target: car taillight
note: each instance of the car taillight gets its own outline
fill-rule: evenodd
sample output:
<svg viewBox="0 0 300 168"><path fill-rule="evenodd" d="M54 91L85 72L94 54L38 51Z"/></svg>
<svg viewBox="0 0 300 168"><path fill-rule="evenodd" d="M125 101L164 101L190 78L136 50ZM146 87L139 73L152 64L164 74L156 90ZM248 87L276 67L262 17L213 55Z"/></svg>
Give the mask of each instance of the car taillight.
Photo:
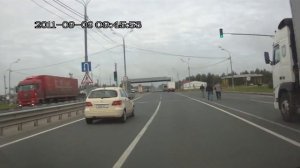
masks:
<svg viewBox="0 0 300 168"><path fill-rule="evenodd" d="M93 106L91 102L87 102L86 101L85 106Z"/></svg>
<svg viewBox="0 0 300 168"><path fill-rule="evenodd" d="M120 100L116 101L113 101L112 105L115 106L122 105L122 101Z"/></svg>

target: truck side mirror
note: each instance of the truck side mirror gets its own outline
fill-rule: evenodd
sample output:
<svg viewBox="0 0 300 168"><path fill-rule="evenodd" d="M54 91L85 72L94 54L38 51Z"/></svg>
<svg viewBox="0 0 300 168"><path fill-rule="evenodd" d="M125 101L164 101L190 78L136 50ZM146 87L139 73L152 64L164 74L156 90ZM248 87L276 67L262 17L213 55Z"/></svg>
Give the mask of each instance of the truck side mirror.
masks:
<svg viewBox="0 0 300 168"><path fill-rule="evenodd" d="M264 52L265 63L268 64L270 64L271 61L270 60L269 53L268 52Z"/></svg>

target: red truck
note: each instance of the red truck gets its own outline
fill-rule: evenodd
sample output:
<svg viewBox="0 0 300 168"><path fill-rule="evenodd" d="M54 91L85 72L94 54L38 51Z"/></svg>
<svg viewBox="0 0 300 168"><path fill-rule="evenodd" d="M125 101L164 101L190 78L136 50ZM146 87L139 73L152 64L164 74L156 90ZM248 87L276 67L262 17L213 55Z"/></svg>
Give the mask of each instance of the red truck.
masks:
<svg viewBox="0 0 300 168"><path fill-rule="evenodd" d="M23 106L33 105L51 102L57 102L61 100L75 100L79 93L78 84L78 80L76 79L63 77L44 75L38 75L40 76L36 76L28 77L19 83L17 89L17 101L18 105L22 107Z"/></svg>

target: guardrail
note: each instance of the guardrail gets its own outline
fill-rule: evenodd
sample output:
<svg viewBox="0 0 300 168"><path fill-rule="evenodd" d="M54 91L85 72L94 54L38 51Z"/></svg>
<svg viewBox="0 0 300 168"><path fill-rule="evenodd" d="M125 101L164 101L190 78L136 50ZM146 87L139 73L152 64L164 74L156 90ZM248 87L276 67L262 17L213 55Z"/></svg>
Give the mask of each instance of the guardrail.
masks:
<svg viewBox="0 0 300 168"><path fill-rule="evenodd" d="M23 124L31 122L33 122L34 126L35 127L39 125L39 120L43 119L47 119L47 123L51 122L51 118L55 116L58 116L58 120L61 120L63 114L68 114L68 117L71 117L71 113L75 113L77 116L79 112L83 111L85 102L77 102L75 103L64 104L60 105L47 107L42 107L31 109L29 109L13 112L4 113L0 114L0 137L1 135L2 137L4 128L17 125L17 131L21 131L23 127Z"/></svg>

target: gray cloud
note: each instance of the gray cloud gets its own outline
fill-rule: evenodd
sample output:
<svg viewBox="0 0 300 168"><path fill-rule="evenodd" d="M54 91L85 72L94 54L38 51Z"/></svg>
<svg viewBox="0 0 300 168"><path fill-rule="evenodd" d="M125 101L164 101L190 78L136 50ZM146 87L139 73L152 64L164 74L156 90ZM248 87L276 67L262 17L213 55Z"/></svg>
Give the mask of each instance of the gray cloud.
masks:
<svg viewBox="0 0 300 168"><path fill-rule="evenodd" d="M226 35L223 39L219 39L219 28L223 28L225 32L273 34L280 20L291 15L288 0L225 0L190 0L186 1L172 0L128 0L100 1L92 0L88 7L89 20L95 21L99 20L118 21L141 20L143 25L143 29L136 29L126 37L126 45L131 46L165 52L186 55L221 57L228 57L227 53L217 49L219 45L231 51L234 70L238 72L258 68L271 68L263 63L263 51L271 51L272 38L237 36ZM51 30L34 29L34 20L52 20L58 23L63 20L39 7L30 0L20 1L16 0L0 1L0 24L1 28L0 35L0 76L6 75L9 64L19 58L22 60L18 63L13 65L13 70L45 66L41 68L13 72L12 84L16 85L21 80L29 75L48 74L62 76L67 76L70 71L80 80L83 74L79 68L84 56L83 29L65 29L59 28ZM171 76L177 79L176 75L179 74L180 78L187 76L187 65L175 57L140 51L132 48L127 48L128 74L129 78L159 76ZM123 66L123 54L122 47L118 47L109 51L100 53L90 57L94 68L98 63L101 67L96 69L94 73L95 78L101 78L102 82L108 83L114 67L114 62L118 64L119 75L120 79L124 75ZM111 30L100 30L115 43L105 37L97 30L89 30L88 43L88 50L90 54L121 44L121 38L112 34ZM221 60L195 59L190 60L192 74L203 73L226 73L229 66L229 61L210 67L205 67ZM39 4L68 20L74 20L39 0L34 0ZM81 13L83 13L82 5L73 0L65 0L64 2ZM128 30L117 29L117 33L126 34ZM3 93L3 82L0 82L0 93ZM69 14L81 20L83 20L73 14ZM46 67L52 64L58 65Z"/></svg>

